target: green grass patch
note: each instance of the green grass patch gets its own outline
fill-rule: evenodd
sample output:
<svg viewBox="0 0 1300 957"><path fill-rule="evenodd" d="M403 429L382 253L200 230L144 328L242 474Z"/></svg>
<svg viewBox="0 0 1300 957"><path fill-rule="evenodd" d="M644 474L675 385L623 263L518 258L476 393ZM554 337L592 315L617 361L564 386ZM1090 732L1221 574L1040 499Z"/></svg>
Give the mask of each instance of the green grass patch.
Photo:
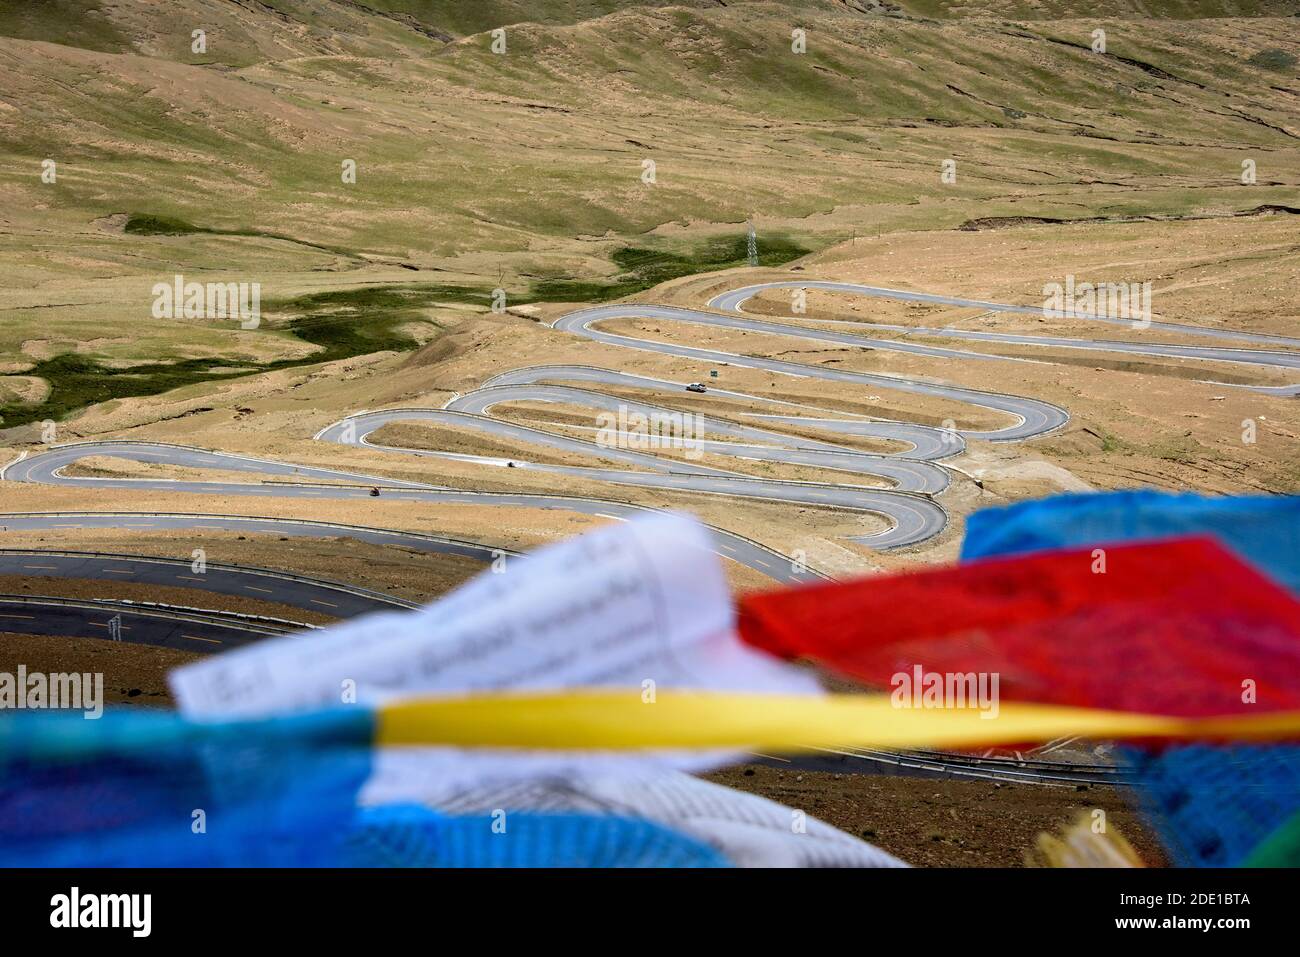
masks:
<svg viewBox="0 0 1300 957"><path fill-rule="evenodd" d="M535 281L528 292L532 301L561 302L609 301L635 294L667 281L695 274L748 265L747 238L743 235L710 240L685 253L650 247L621 247L610 258L622 271L614 280L606 282L572 279L551 279ZM762 266L778 266L808 254L810 249L785 236L759 237L757 263Z"/></svg>
<svg viewBox="0 0 1300 957"><path fill-rule="evenodd" d="M107 17L99 0L40 0L36 2L15 1L0 4L0 36L57 43L101 52L122 53L132 50L131 38L124 33Z"/></svg>
<svg viewBox="0 0 1300 957"><path fill-rule="evenodd" d="M0 404L0 420L6 428L49 419L57 421L86 406L122 398L157 394L197 382L238 376L246 373L233 372L219 373L212 370L231 364L223 359L188 359L137 366L126 369L108 368L93 358L73 353L66 353L38 363L26 374L42 377L51 384L50 395L39 405Z"/></svg>
<svg viewBox="0 0 1300 957"><path fill-rule="evenodd" d="M310 294L272 305L273 311L297 314L288 321L288 329L296 337L320 347L320 352L301 360L282 360L273 367L332 361L380 351L409 351L419 346L413 339L399 331L399 327L410 322L430 322L421 309L444 303L477 304L486 307L491 304L491 291L485 288L445 284L375 286Z"/></svg>
<svg viewBox="0 0 1300 957"><path fill-rule="evenodd" d="M243 228L204 227L179 218L152 214L131 214L124 226L124 232L136 235L157 236L161 235L170 236L193 235L197 234L274 239L355 258L357 254L352 250L310 242L279 233Z"/></svg>
<svg viewBox="0 0 1300 957"><path fill-rule="evenodd" d="M238 357L182 359L117 369L109 367L92 357L68 352L40 362L24 374L44 378L52 388L44 403L30 405L15 403L0 405L0 422L5 428L46 420L60 420L89 405L123 398L151 396L201 382L230 379L300 366L329 362L381 351L412 351L420 343L398 330L400 326L414 321L431 323L419 308L445 302L490 304L490 290L469 287L431 284L419 286L386 286L316 293L268 304L272 311L291 315L285 328L293 337L320 347L318 351L306 357L254 363Z"/></svg>
<svg viewBox="0 0 1300 957"><path fill-rule="evenodd" d="M189 234L211 232L186 221L176 218L153 215L134 214L129 217L124 227L125 233L141 235L184 235Z"/></svg>
<svg viewBox="0 0 1300 957"><path fill-rule="evenodd" d="M1278 71L1290 71L1294 69L1297 63L1297 57L1283 50L1275 48L1270 48L1258 52L1249 58L1248 62L1255 66Z"/></svg>
<svg viewBox="0 0 1300 957"><path fill-rule="evenodd" d="M154 395L201 382L229 379L295 367L330 362L382 351L411 352L420 344L400 330L404 324L430 321L422 310L441 304L492 305L492 290L484 286L428 283L385 285L319 292L263 304L265 312L289 317L282 326L268 327L268 331L317 345L317 352L305 357L255 363L236 356L166 361L115 370L90 356L68 352L40 362L23 374L41 377L50 383L50 393L41 404L0 404L0 422L5 428L48 419L58 421L89 405L125 398ZM709 240L685 251L644 246L621 246L610 258L622 271L614 281L601 282L577 279L553 279L534 282L527 294L508 296L510 301L599 302L625 297L671 279L747 264L747 239L744 235ZM204 228L180 219L154 215L132 216L126 229L138 235L237 234L232 231ZM775 266L807 254L811 250L786 237L772 236L758 239L759 265Z"/></svg>

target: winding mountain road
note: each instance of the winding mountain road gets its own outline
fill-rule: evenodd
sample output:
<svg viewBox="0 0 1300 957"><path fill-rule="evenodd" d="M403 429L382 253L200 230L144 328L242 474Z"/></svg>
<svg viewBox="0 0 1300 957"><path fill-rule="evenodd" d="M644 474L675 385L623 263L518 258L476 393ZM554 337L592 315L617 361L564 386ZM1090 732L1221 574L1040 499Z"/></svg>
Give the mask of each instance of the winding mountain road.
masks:
<svg viewBox="0 0 1300 957"><path fill-rule="evenodd" d="M913 460L929 461L948 457L964 451L965 441L959 431L915 424L869 419L841 419L821 418L827 411L817 407L749 393L738 392L710 386L708 392L709 396L728 398L785 410L785 414L744 413L748 418L816 426L825 431L889 440L905 445L906 449L898 454ZM478 402L474 397L487 394L496 387L547 382L590 382L664 393L679 399L684 387L682 383L581 365L539 365L513 370L494 377L473 393L453 400L448 406L467 410L463 402ZM789 448L821 448L827 445L800 436L777 433ZM710 430L725 432L726 421L709 419ZM794 415L792 410L799 410L813 415ZM486 414L487 407L476 410Z"/></svg>
<svg viewBox="0 0 1300 957"><path fill-rule="evenodd" d="M1017 420L1014 424L995 430L963 432L967 437L993 441L1017 441L1049 433L1070 420L1067 411L1044 401L895 376L850 371L635 338L600 330L596 324L617 319L649 318L736 329L870 349L875 348L915 353L934 357L997 362L999 357L805 328L780 323L721 315L682 307L618 304L585 309L566 315L555 322L553 327L607 344L721 364L751 368L798 377L845 382L941 398L1003 412Z"/></svg>
<svg viewBox="0 0 1300 957"><path fill-rule="evenodd" d="M57 446L15 462L0 471L0 479L47 484L205 494L370 500L370 487L382 487L384 500L556 509L621 520L647 512L647 507L580 497L519 493L487 493L400 482L377 476L364 476L367 486L275 483L212 483L150 479L76 477L62 474L62 469L84 457L98 455L189 467L258 472L261 460L175 445L111 440ZM50 528L75 525L146 529L248 530L320 537L348 536L365 540L460 554L488 561L500 550L487 545L438 539L405 532L319 522L206 514L182 515L167 513L60 513L34 516L30 514L0 514L0 528ZM822 576L745 537L717 528L711 530L717 552L783 583L820 581ZM358 474L306 468L317 478L347 476L354 481ZM280 476L285 472L276 469L269 474Z"/></svg>
<svg viewBox="0 0 1300 957"><path fill-rule="evenodd" d="M744 303L762 291L783 288L814 288L834 292L869 297L980 309L991 312L1003 312L1059 318L1067 318L1133 328L1133 319L1112 317L1074 310L1046 310L1041 306L1016 305L843 282L810 279L760 283L732 290L714 297L708 304L711 308L731 312L741 312ZM1145 328L1164 332L1220 339L1255 342L1265 345L1300 348L1300 338L1238 331L1212 327L1152 320ZM1034 345L1066 341L1080 343L1082 347L1107 351L1108 342L1100 340L1062 340L1055 337L1021 336L1004 334L967 332L964 337ZM926 329L869 322L864 324L887 330L917 332L937 336L951 336L962 330L942 329ZM1228 354L1238 350L1223 350ZM1288 361L1287 367L1297 367Z"/></svg>
<svg viewBox="0 0 1300 957"><path fill-rule="evenodd" d="M907 335L1128 354L1156 358L1175 358L1232 363L1287 369L1300 369L1300 354L1281 351L1218 347L1204 347L1158 342L1142 343L991 332L950 327L935 328L874 322L840 322L836 325L864 327ZM991 302L834 281L810 280L760 283L723 293L708 301L711 308L740 313L744 303L765 290L788 288L813 288L847 294L1056 318L1065 318L1135 328L1134 320L1069 310L1053 310L1036 307ZM1152 320L1142 326L1143 331L1155 330L1159 332L1256 343L1283 348L1300 348L1300 339L1290 337ZM1207 379L1220 385L1286 397L1300 396L1300 384L1276 386L1233 383ZM871 339L871 347L895 351L918 352L917 346L890 340ZM1014 360L1018 357L945 350L949 354L967 358Z"/></svg>
<svg viewBox="0 0 1300 957"><path fill-rule="evenodd" d="M1008 418L1005 427L962 431L880 420L752 394L715 389L708 396L740 400L772 411L734 413L754 424L701 416L686 420L679 401L685 384L587 365L532 366L503 373L439 409L407 408L362 412L325 427L315 438L408 455L445 457L577 477L594 482L853 510L884 517L889 528L850 539L877 548L896 548L927 540L944 529L947 515L933 497L947 489L951 477L940 461L963 450L968 439L1010 443L1046 434L1069 422L1068 412L1048 402L923 379L850 371L652 340L605 331L600 324L619 319L663 320L874 350L895 351L978 363L1027 360L754 318L740 313L744 303L763 290L797 287L1006 312L1041 314L1041 308L811 279L749 285L712 298L709 310L631 303L581 308L554 321L553 328L609 345L786 375L909 392L988 410ZM162 443L106 441L51 447L10 464L0 475L4 480L209 494L346 499L370 497L370 486L381 486L390 500L564 509L621 520L644 508L586 497L476 492ZM614 441L591 440L494 418L495 406L521 402L544 402L653 419L690 421L687 449L713 456L826 469L844 473L847 481L830 483L757 478L696 461L698 455L661 456L617 433ZM848 323L910 336L958 339L1300 369L1300 352L1024 335L871 323ZM425 421L604 461L605 465L548 464L377 444L368 439L387 424ZM104 455L191 468L246 472L274 480L244 483L74 477L62 470L87 455ZM811 580L818 576L748 539L714 528L718 552L786 584ZM233 529L276 520L221 516L136 515L93 518L81 512L79 522L125 522L126 527ZM1150 330L1300 348L1300 339L1153 321ZM897 444L899 450L875 454L779 430L783 425ZM492 549L472 543L431 544L431 537L418 537L426 550L459 549L455 553L487 561ZM663 405L605 394L599 387L631 388L668 397ZM0 517L12 527L55 527L73 524L28 516ZM339 534L337 525L293 523L293 534ZM406 532L372 529L345 533L381 541L398 541ZM1299 386L1246 386L1274 394L1295 395ZM1073 318L1128 325L1127 320L1071 314Z"/></svg>

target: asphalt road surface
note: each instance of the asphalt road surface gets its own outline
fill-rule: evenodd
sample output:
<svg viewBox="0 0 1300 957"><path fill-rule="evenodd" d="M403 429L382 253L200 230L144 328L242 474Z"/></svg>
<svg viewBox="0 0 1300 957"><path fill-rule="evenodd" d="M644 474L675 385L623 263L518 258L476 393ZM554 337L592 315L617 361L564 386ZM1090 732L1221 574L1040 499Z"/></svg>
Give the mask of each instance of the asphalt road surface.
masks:
<svg viewBox="0 0 1300 957"><path fill-rule="evenodd" d="M583 309L556 320L554 327L610 345L696 359L713 364L754 368L785 375L853 383L869 388L884 388L946 399L953 402L969 404L1004 413L1017 421L1001 429L963 432L966 437L994 441L1017 441L1045 434L1063 426L1069 419L1067 411L1044 401L908 378L850 371L654 341L606 332L596 327L599 323L615 319L647 318L729 328L866 348L879 348L945 358L974 361L1007 361L995 356L852 335L705 312L682 307L633 304L617 304Z"/></svg>
<svg viewBox="0 0 1300 957"><path fill-rule="evenodd" d="M260 641L270 636L302 631L310 627L300 623L245 620L204 610L141 606L130 602L97 602L53 598L0 595L0 632L105 639L203 653L210 653Z"/></svg>
<svg viewBox="0 0 1300 957"><path fill-rule="evenodd" d="M886 479L900 490L933 493L944 491L950 481L947 471L926 461L916 460L910 451L896 455L869 454L830 443L700 415L685 420L699 439L688 435L689 449L736 458L775 461L833 469ZM450 401L445 409L485 417L498 402L541 401L588 407L611 413L611 421L638 414L650 421L671 421L682 413L659 406L572 387L510 384L483 388ZM585 442L579 444L584 453L606 455L615 450ZM718 441L701 438L705 434L727 435L742 441ZM482 418L483 428L491 432L500 422ZM950 442L947 454L953 454L961 446ZM659 464L665 461L655 456L643 456Z"/></svg>
<svg viewBox="0 0 1300 957"><path fill-rule="evenodd" d="M1220 347L1198 347L1171 343L1098 340L988 332L950 327L932 328L872 322L839 323L910 335L1129 354L1163 358L1183 358L1285 368L1300 368L1300 353ZM744 302L764 290L783 288L813 288L871 297L984 309L990 311L1064 318L1135 328L1134 319L1094 315L1077 311L1045 310L1040 306L1013 305L833 281L807 280L755 284L722 294L709 301L710 308L741 313ZM1153 320L1142 324L1142 330L1257 343L1282 348L1300 348L1300 339ZM1265 387L1245 385L1241 387L1278 394L1300 394L1299 385ZM891 348L888 340L865 340L874 348ZM895 351L918 351L914 345L893 343ZM981 353L960 353L967 357L991 357Z"/></svg>
<svg viewBox="0 0 1300 957"><path fill-rule="evenodd" d="M908 447L898 455L922 461L942 459L959 453L965 449L965 441L960 432L950 429L873 419L850 413L835 413L856 418L824 419L828 411L810 405L719 388L710 383L707 395L735 399L783 411L779 413L746 413L746 417L798 425L816 425L828 431L891 440ZM587 366L571 365L541 365L512 370L490 379L479 389L462 398L471 401L496 387L547 382L590 382L629 387L679 396L686 384ZM827 444L778 432L789 448L824 448ZM458 398L448 405L459 407L462 399ZM709 419L711 428L720 424L717 420ZM794 415L794 410L812 414Z"/></svg>
<svg viewBox="0 0 1300 957"><path fill-rule="evenodd" d="M649 511L644 507L586 498L529 494L486 493L394 482L380 476L365 476L366 486L186 482L161 479L114 479L65 476L59 470L89 455L110 455L131 460L257 472L259 460L169 444L105 441L53 447L8 465L0 474L4 480L36 482L46 484L208 494L370 500L370 486L382 487L385 500L539 508L572 511L613 519L625 519ZM107 526L146 529L177 528L274 531L281 534L328 536L346 535L374 541L373 536L407 545L432 539L389 530L354 528L342 525L213 515L157 515L143 513L94 517L93 513L78 513L80 517L49 515L37 518L0 514L0 527L49 527L76 522L107 522ZM819 581L821 576L746 538L724 530L711 529L716 552L783 583ZM477 557L491 560L493 547L471 543L455 543ZM327 470L311 469L315 477L344 476L357 477L356 473L331 473Z"/></svg>
<svg viewBox="0 0 1300 957"><path fill-rule="evenodd" d="M412 607L412 603L363 588L261 568L166 558L102 553L0 549L0 575L111 581L190 589L275 602L345 619L370 612ZM85 523L65 514L58 517L60 529L87 527Z"/></svg>
<svg viewBox="0 0 1300 957"><path fill-rule="evenodd" d="M648 452L600 446L592 442L492 419L482 414L434 409L402 409L363 413L332 425L316 436L324 441L369 443L366 437L389 422L428 421L467 427L490 434L636 465L645 471L532 463L524 460L510 460L517 468L575 476L599 482L789 502L806 506L828 506L881 514L892 523L884 533L859 536L854 539L881 548L910 544L931 537L943 528L947 518L942 508L925 496L846 485L768 480L735 474L680 461L669 461ZM948 484L947 472L929 462L877 456L831 447L816 449L748 445L704 440L695 447L725 455L821 466L886 477L902 491L941 492ZM576 401L599 407L604 403L616 408L619 401L596 393L545 386L516 387L496 387L487 403L551 396L553 401ZM502 460L436 451L374 446L392 452L503 464ZM473 407L481 392L459 400ZM748 429L743 426L732 426L733 435ZM769 438L780 439L779 434L767 432ZM656 407L632 403L648 410Z"/></svg>

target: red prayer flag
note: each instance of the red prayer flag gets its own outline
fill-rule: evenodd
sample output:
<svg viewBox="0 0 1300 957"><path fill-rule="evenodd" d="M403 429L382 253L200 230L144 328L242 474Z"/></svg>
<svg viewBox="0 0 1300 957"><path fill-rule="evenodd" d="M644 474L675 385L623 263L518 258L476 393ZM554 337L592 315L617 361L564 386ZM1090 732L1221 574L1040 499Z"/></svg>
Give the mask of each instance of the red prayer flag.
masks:
<svg viewBox="0 0 1300 957"><path fill-rule="evenodd" d="M740 634L747 643L785 658L805 657L874 686L897 688L919 672L935 675L996 675L998 693L1006 699L1189 717L1300 709L1300 601L1214 540L1198 536L986 559L953 566L750 595L740 600Z"/></svg>

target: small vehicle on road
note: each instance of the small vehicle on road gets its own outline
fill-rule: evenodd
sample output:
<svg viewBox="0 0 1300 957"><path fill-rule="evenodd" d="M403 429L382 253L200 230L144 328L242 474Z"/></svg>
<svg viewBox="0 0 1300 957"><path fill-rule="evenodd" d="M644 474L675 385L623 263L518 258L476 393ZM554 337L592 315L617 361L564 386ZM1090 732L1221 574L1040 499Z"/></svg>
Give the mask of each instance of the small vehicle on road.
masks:
<svg viewBox="0 0 1300 957"><path fill-rule="evenodd" d="M692 382L685 387L687 391L698 393L703 393L707 392L707 387L705 384L698 382Z"/></svg>
<svg viewBox="0 0 1300 957"><path fill-rule="evenodd" d="M369 495L373 497L377 497L381 494L377 487L371 487L369 491Z"/></svg>

